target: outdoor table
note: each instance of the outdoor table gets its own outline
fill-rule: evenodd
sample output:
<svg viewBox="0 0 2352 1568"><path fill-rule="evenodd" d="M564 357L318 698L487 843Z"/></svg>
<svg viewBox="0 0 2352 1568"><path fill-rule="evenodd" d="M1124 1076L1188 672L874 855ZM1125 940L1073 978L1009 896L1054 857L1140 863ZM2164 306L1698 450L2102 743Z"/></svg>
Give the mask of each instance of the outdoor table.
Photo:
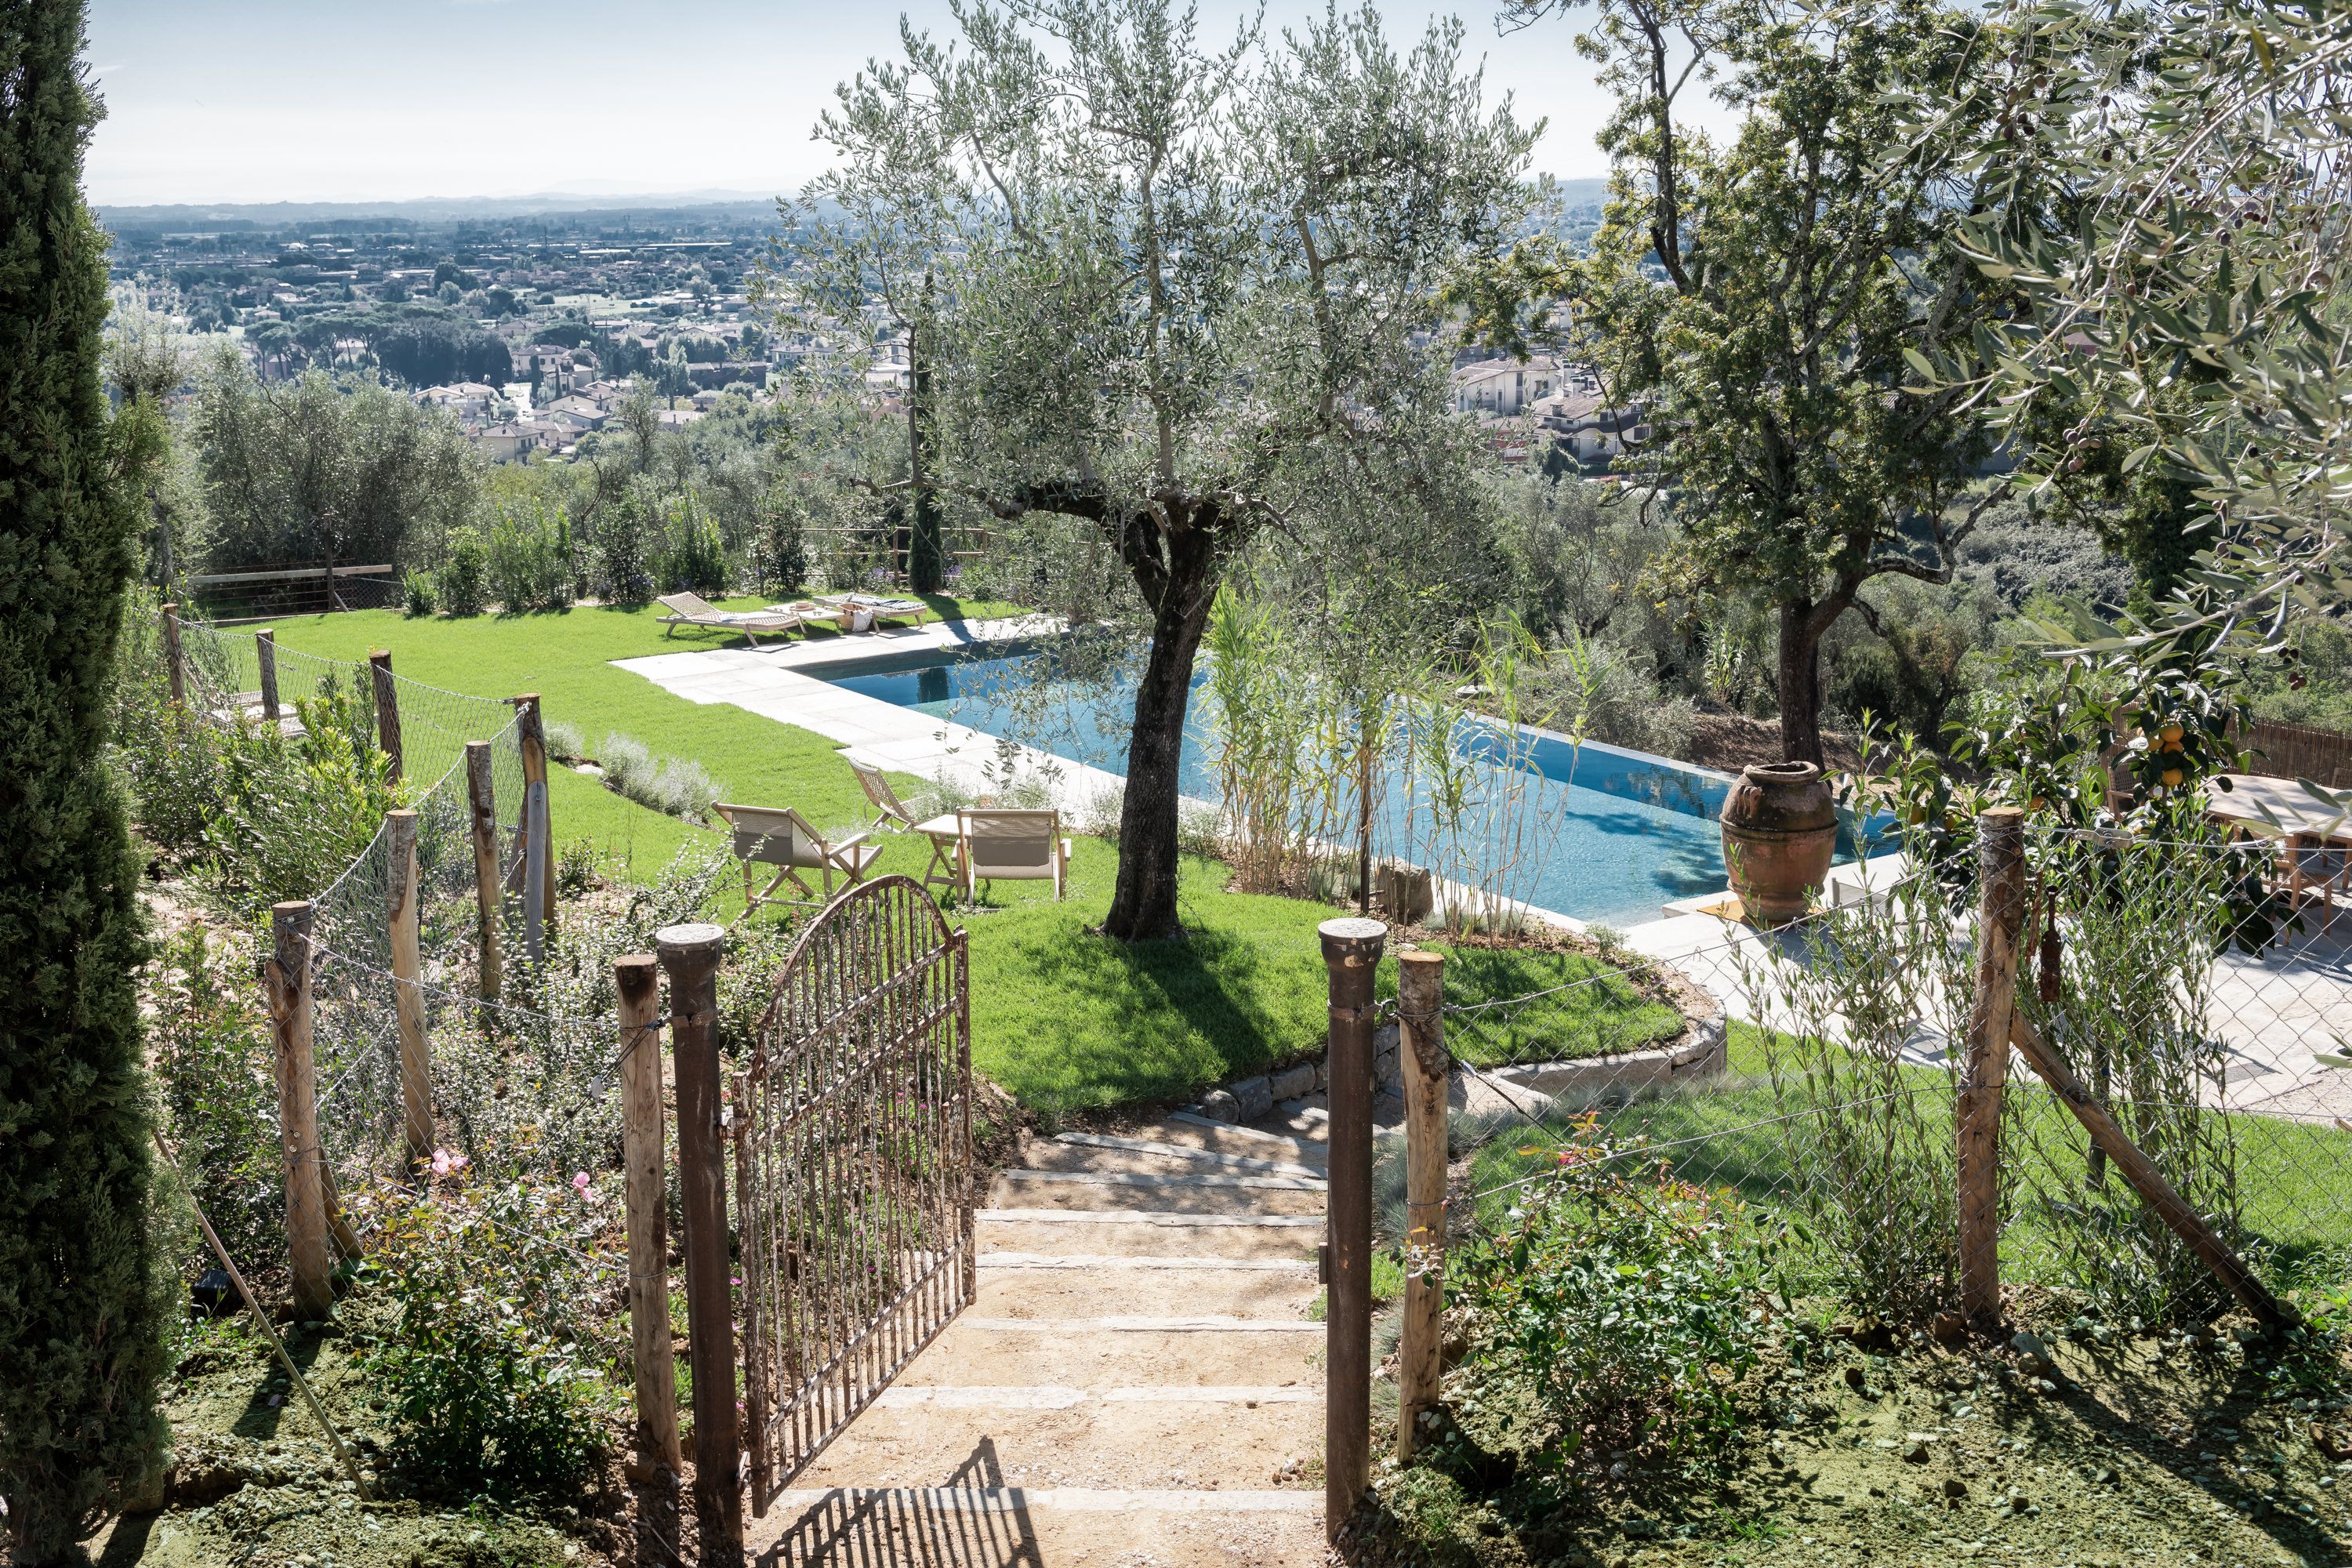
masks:
<svg viewBox="0 0 2352 1568"><path fill-rule="evenodd" d="M2224 792L2215 780L2207 784L2203 792L2207 815L2227 825L2283 833L2291 903L2299 910L2311 883L2316 881L2324 932L2332 925L2335 885L2352 881L2352 820L2322 804L2296 781L2232 773L2223 775L2231 786ZM2319 859L2315 871L2306 859L2315 853Z"/></svg>
<svg viewBox="0 0 2352 1568"><path fill-rule="evenodd" d="M925 871L923 879L925 887L944 886L951 889L960 885L961 864L962 828L959 814L951 812L932 817L916 825L914 830L926 836L931 846L931 859Z"/></svg>

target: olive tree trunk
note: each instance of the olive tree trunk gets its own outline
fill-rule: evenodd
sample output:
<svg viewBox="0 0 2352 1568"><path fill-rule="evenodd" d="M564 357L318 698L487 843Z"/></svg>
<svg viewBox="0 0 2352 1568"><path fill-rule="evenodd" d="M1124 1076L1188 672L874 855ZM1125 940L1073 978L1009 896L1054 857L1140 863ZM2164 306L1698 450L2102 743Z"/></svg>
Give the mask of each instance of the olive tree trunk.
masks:
<svg viewBox="0 0 2352 1568"><path fill-rule="evenodd" d="M1217 542L1203 530L1171 533L1154 616L1150 647L1137 691L1119 833L1119 864L1113 899L1102 930L1110 937L1129 941L1173 935L1180 930L1177 907L1180 763L1195 661L1219 582Z"/></svg>

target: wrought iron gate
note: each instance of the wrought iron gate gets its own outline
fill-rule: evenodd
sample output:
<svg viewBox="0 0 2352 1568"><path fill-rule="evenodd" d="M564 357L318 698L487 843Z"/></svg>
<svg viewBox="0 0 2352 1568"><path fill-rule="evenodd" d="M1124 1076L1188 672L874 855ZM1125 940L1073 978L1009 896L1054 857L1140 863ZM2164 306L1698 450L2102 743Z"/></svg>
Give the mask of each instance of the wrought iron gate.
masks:
<svg viewBox="0 0 2352 1568"><path fill-rule="evenodd" d="M794 945L755 1035L750 1068L736 1077L734 1100L746 1421L754 1513L763 1514L772 1500L971 1299L974 1284L967 947L919 882L891 875L853 887L830 902Z"/></svg>

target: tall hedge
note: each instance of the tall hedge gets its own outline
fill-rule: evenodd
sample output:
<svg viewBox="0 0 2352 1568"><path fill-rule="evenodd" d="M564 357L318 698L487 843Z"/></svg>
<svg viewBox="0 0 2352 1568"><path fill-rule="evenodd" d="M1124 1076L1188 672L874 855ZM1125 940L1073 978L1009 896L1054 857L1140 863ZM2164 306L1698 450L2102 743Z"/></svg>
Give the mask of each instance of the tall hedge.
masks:
<svg viewBox="0 0 2352 1568"><path fill-rule="evenodd" d="M64 1560L150 1467L163 1430L154 1403L167 1303L147 1249L152 1166L133 971L145 947L123 805L101 761L107 690L140 522L135 489L123 477L129 426L115 426L100 383L100 331L107 311L105 242L79 191L84 149L100 111L80 74L81 0L0 0L0 1489L16 1559L35 1564Z"/></svg>

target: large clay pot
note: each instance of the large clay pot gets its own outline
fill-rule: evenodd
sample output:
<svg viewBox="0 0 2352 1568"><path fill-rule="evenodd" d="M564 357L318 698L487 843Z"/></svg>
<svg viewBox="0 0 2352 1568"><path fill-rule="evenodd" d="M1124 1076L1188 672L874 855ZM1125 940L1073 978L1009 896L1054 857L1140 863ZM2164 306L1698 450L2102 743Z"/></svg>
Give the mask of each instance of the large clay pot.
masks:
<svg viewBox="0 0 2352 1568"><path fill-rule="evenodd" d="M1809 908L1809 897L1823 885L1834 854L1839 824L1832 797L1817 764L1800 762L1747 766L1729 792L1719 817L1724 853L1730 883L1749 919L1762 925L1779 925L1801 916Z"/></svg>

